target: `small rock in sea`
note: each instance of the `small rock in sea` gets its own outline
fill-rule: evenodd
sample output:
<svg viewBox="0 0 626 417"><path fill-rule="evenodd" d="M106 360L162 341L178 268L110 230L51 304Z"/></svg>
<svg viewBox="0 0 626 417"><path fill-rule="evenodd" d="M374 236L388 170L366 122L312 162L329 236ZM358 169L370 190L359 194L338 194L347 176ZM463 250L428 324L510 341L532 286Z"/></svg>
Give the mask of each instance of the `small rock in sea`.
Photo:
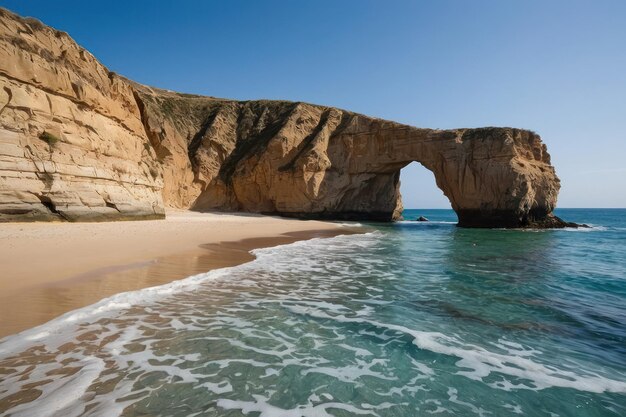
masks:
<svg viewBox="0 0 626 417"><path fill-rule="evenodd" d="M415 220L418 221L423 222L427 222L429 221L426 217L422 216L421 216Z"/></svg>

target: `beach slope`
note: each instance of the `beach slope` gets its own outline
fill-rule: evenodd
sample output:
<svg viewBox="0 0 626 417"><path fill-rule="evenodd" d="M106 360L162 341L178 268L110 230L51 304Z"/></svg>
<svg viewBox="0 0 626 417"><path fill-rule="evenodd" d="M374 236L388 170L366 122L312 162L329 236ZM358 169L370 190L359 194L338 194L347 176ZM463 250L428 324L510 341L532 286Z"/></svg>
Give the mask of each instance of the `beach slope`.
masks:
<svg viewBox="0 0 626 417"><path fill-rule="evenodd" d="M0 263L2 270L0 277L0 336L8 335L47 321L65 312L90 304L113 294L162 284L216 268L235 265L254 259L249 250L319 236L332 236L348 230L336 224L327 222L295 220L256 215L198 213L183 211L168 211L166 220L93 223L23 223L5 224L0 227Z"/></svg>

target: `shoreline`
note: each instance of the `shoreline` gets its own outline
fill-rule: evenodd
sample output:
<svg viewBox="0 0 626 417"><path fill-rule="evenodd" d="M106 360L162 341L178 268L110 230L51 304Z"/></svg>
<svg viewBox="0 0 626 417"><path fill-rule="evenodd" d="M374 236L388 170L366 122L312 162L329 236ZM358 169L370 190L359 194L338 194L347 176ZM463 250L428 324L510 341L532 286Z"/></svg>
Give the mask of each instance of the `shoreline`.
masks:
<svg viewBox="0 0 626 417"><path fill-rule="evenodd" d="M276 246L317 237L328 237L356 232L352 229L327 222L297 220L263 216L171 211L165 220L150 221L95 223L17 223L0 225L0 263L3 267L0 279L0 339L45 323L67 312L90 305L116 294L160 285L216 269L242 264L255 259L250 250Z"/></svg>

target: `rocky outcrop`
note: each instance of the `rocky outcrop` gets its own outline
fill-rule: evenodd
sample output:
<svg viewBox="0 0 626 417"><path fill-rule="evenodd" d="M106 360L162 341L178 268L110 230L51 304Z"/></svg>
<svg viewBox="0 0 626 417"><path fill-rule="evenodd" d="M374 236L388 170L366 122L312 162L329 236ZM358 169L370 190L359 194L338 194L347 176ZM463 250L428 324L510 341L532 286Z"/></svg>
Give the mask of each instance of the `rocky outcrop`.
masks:
<svg viewBox="0 0 626 417"><path fill-rule="evenodd" d="M329 107L282 101L237 101L182 94L146 87L110 73L87 52L75 44L68 35L4 11L0 13L0 195L0 220L50 219L57 218L72 220L162 216L164 206L202 210L250 211L306 218L388 220L399 218L402 208L399 186L399 170L416 160L433 172L436 181L459 216L459 226L494 227L558 226L564 224L552 215L560 185L547 152L538 135L525 129L499 128L438 130L417 128Z"/></svg>
<svg viewBox="0 0 626 417"><path fill-rule="evenodd" d="M538 135L529 131L507 128L437 130L416 128L328 107L299 103L268 101L239 102L202 97L191 97L136 85L137 99L141 103L143 120L158 155L167 155L160 162L166 172L179 170L188 162L193 173L193 186L182 187L177 183L163 196L167 204L184 205L190 202L195 210L253 211L305 218L387 220L397 219L402 209L399 187L399 170L416 160L433 172L436 181L458 214L460 225L472 227L507 227L534 226L549 220L557 198L559 183L547 152ZM184 157L174 151L186 143L188 147Z"/></svg>
<svg viewBox="0 0 626 417"><path fill-rule="evenodd" d="M110 72L87 51L77 45L68 35L45 26L33 19L22 19L4 10L0 10L0 220L92 220L163 217L162 186L162 171L146 138L132 87L123 79Z"/></svg>

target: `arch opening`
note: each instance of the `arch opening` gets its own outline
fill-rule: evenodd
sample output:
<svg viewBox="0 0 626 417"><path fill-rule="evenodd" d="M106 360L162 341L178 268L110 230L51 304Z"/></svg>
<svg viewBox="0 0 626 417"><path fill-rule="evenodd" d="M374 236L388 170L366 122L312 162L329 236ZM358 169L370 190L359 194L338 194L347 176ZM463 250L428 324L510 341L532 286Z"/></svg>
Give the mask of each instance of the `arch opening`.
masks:
<svg viewBox="0 0 626 417"><path fill-rule="evenodd" d="M433 172L424 167L420 162L413 161L400 170L400 191L403 207L403 217L407 220L415 220L421 216L429 218L429 216L437 218L442 217L448 220L452 218L457 222L457 217L448 198L444 194L442 190L437 186Z"/></svg>

